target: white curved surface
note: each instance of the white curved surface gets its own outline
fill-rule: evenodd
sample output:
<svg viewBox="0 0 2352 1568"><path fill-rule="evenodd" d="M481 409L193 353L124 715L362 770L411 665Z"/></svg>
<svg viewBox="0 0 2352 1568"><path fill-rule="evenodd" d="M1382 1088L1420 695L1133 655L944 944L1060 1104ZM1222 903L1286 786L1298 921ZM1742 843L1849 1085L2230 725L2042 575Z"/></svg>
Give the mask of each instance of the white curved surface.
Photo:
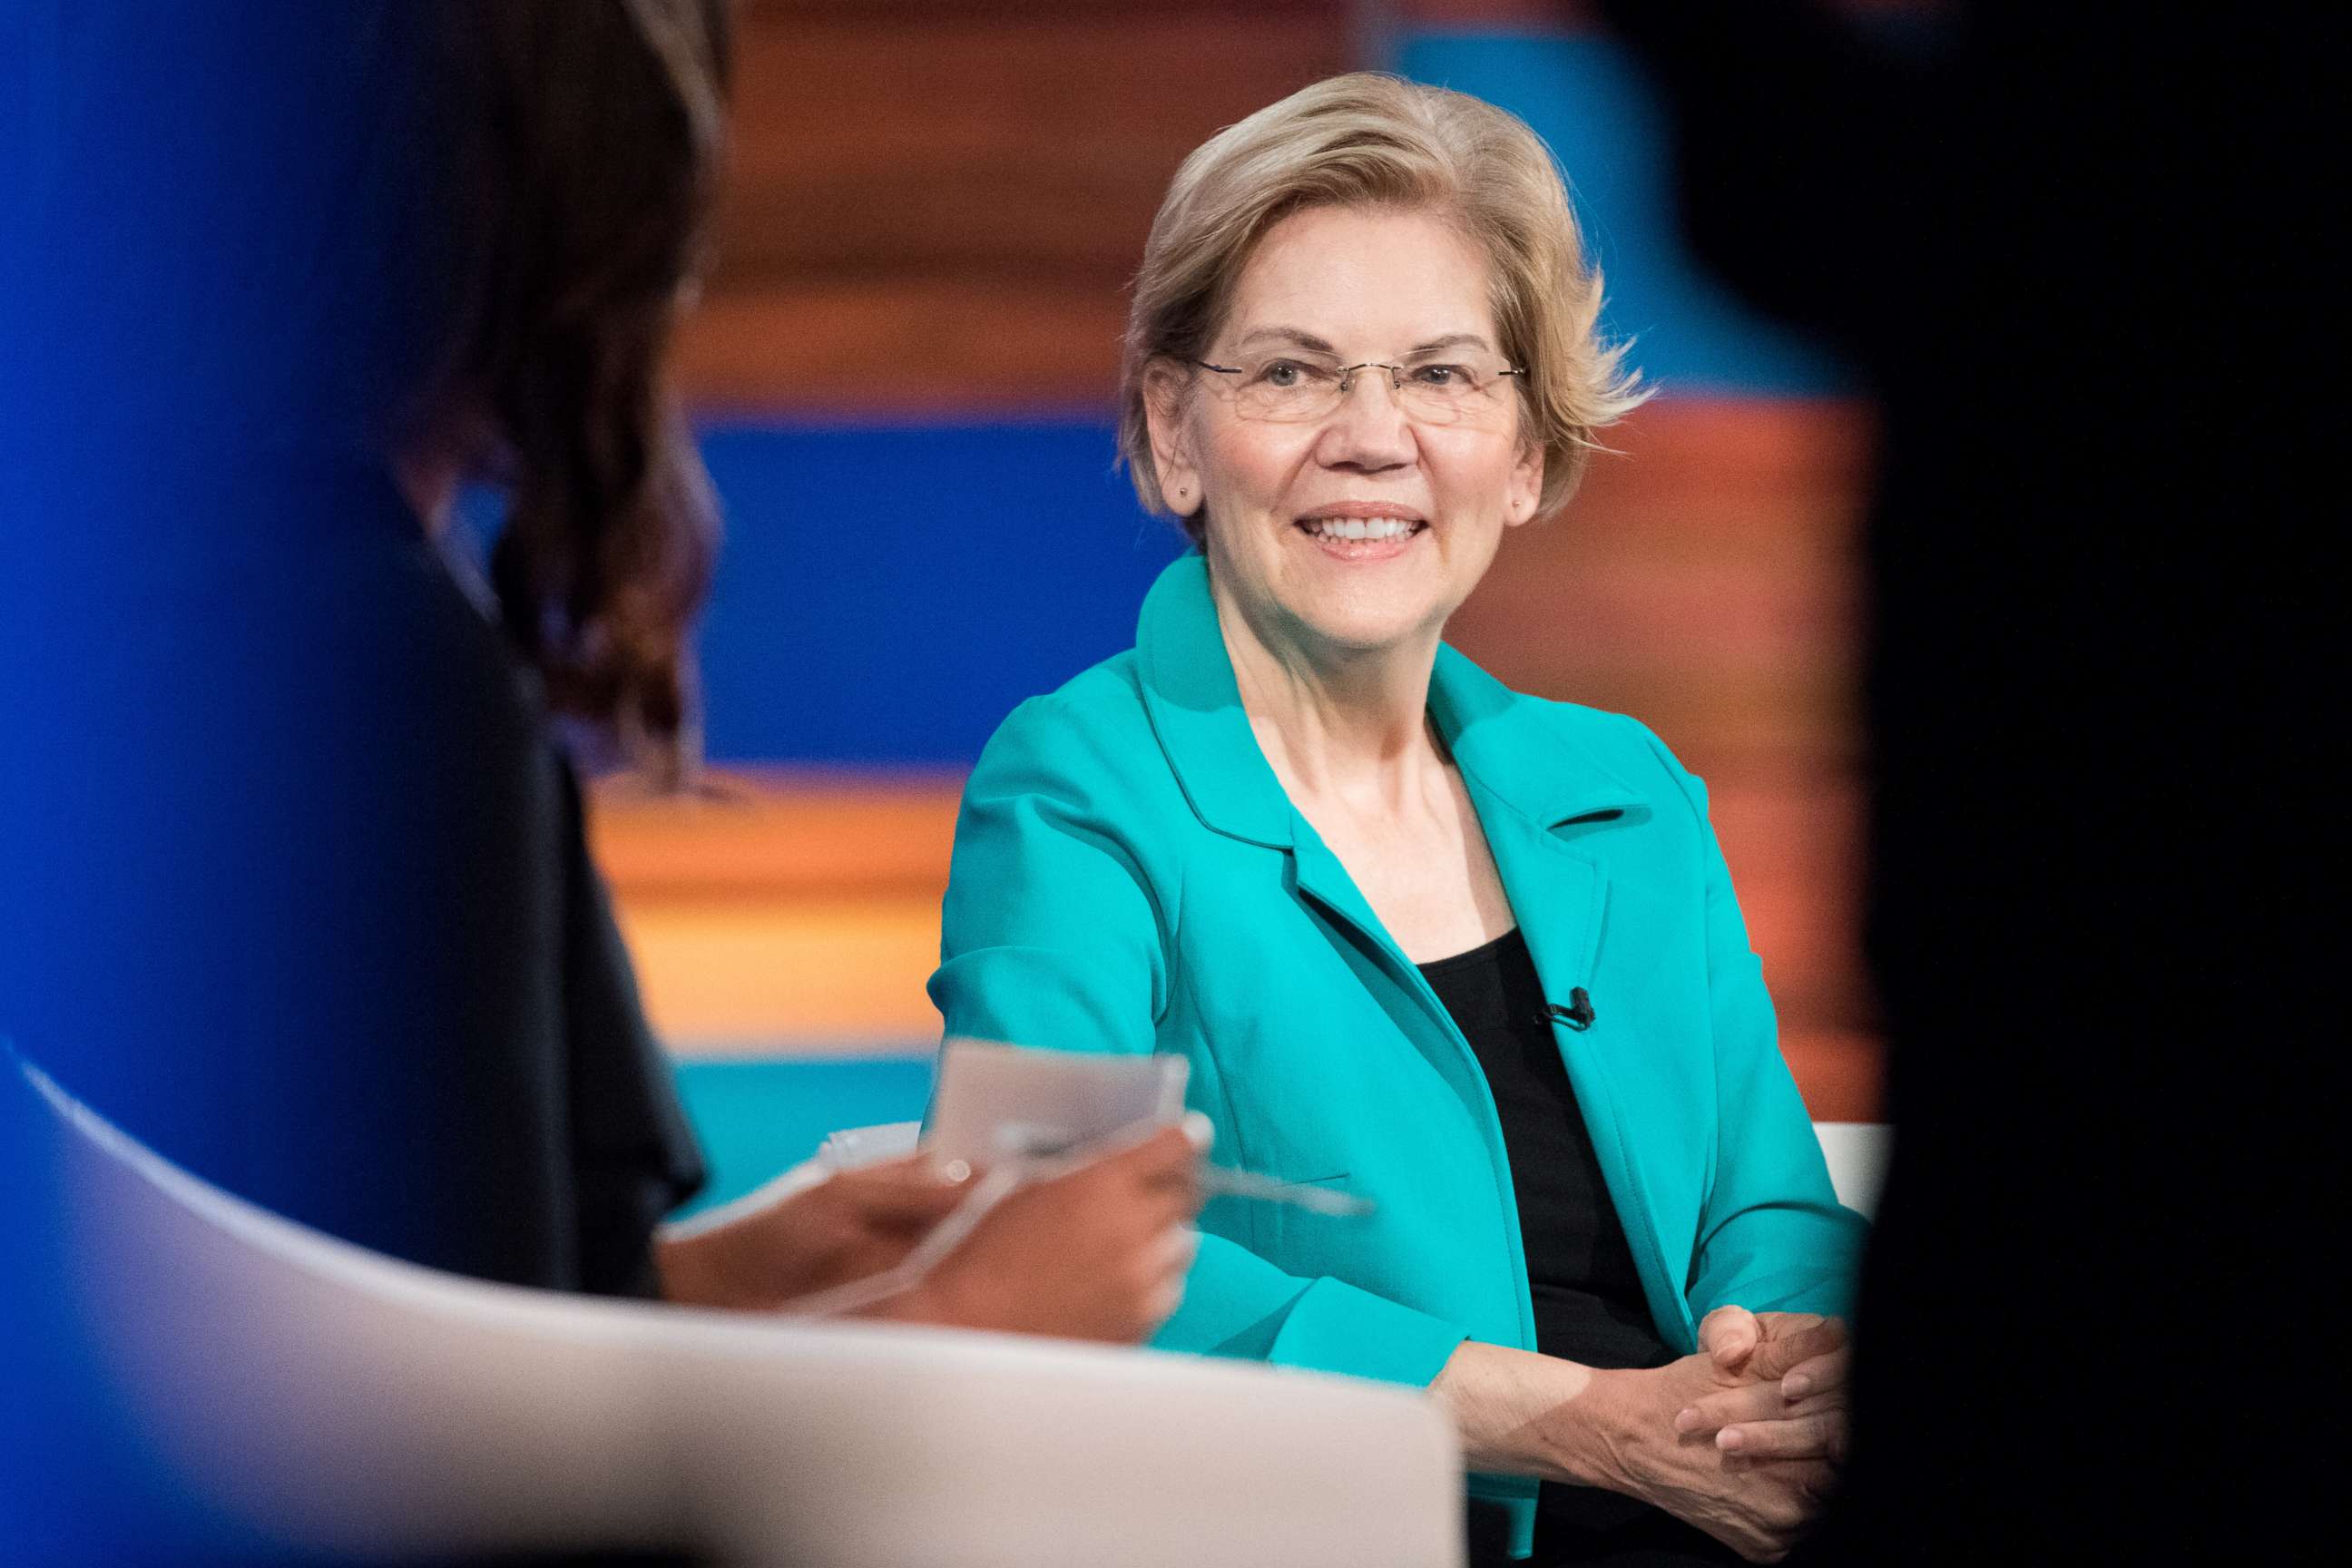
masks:
<svg viewBox="0 0 2352 1568"><path fill-rule="evenodd" d="M1822 1145L1837 1196L1843 1205L1867 1216L1874 1215L1883 1186L1893 1142L1893 1129L1885 1123L1815 1122L1815 1131Z"/></svg>
<svg viewBox="0 0 2352 1568"><path fill-rule="evenodd" d="M1418 1394L1369 1384L1198 1359L891 1326L803 1325L485 1285L387 1259L300 1227L231 1197L164 1163L28 1070L6 1092L36 1091L50 1105L86 1269L74 1284L101 1350L153 1426L157 1458L200 1494L289 1545L370 1552L687 1544L732 1563L874 1568L1097 1568L1101 1564L1458 1564L1460 1454L1447 1423Z"/></svg>

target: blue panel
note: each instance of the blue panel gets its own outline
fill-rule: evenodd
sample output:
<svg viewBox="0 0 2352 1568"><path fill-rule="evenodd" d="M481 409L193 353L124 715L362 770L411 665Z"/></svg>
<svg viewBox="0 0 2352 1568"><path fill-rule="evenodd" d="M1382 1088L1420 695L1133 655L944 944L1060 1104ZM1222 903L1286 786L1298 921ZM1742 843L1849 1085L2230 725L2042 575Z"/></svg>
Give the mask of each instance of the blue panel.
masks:
<svg viewBox="0 0 2352 1568"><path fill-rule="evenodd" d="M1681 241L1675 210L1668 127L1654 89L1626 48L1604 36L1443 32L1409 37L1398 68L1408 77L1475 95L1519 115L1548 142L1569 176L1580 220L1606 278L1605 329L1617 338L1633 338L1633 361L1664 394L1805 395L1846 392L1849 380L1835 362L1809 340L1746 308L1697 268Z"/></svg>
<svg viewBox="0 0 2352 1568"><path fill-rule="evenodd" d="M710 1184L687 1213L730 1200L812 1155L825 1135L839 1129L919 1119L929 1102L934 1059L927 1056L901 1058L686 1061L678 1064L677 1081L709 1169Z"/></svg>
<svg viewBox="0 0 2352 1568"><path fill-rule="evenodd" d="M1136 612L1152 578L1182 545L1173 528L1141 513L1125 475L1114 470L1115 434L1108 422L891 427L710 428L704 447L727 512L729 533L702 637L709 754L719 762L774 759L850 763L967 766L1010 709L1132 644Z"/></svg>

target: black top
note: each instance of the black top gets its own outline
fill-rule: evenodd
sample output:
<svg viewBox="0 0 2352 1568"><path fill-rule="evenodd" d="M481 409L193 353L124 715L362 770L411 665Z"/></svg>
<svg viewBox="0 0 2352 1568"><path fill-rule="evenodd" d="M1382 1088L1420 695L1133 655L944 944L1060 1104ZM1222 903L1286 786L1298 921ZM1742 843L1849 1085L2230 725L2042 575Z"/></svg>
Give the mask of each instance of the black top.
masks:
<svg viewBox="0 0 2352 1568"><path fill-rule="evenodd" d="M43 678L9 689L11 729L43 742L0 782L0 822L17 829L0 858L0 907L38 911L41 941L0 942L0 1028L67 1089L175 1163L272 1210L382 1252L489 1280L598 1293L648 1293L652 1227L701 1181L698 1158L583 841L581 794L546 725L536 689L382 475L338 468L142 477L126 459L98 472L148 505L96 506L66 534L76 560L44 578L0 646L23 628Z"/></svg>
<svg viewBox="0 0 2352 1568"><path fill-rule="evenodd" d="M1638 1369L1662 1365L1675 1356L1652 1323L1630 1247L1567 1073L1558 1026L1546 1015L1547 999L1524 937L1516 930L1475 950L1419 967L1476 1055L1494 1099L1511 1169L1539 1352L1593 1367ZM1616 1493L1548 1484L1541 1488L1535 1560L1538 1563L1607 1562L1679 1563L1732 1560L1717 1544L1673 1518ZM1498 1549L1477 1538L1482 1521L1473 1517L1473 1559L1483 1563Z"/></svg>
<svg viewBox="0 0 2352 1568"><path fill-rule="evenodd" d="M1516 930L1472 952L1419 966L1476 1055L1493 1094L1509 1160L1521 1226L1538 1351L1591 1365L1616 1368L1658 1366L1674 1357L1653 1326L1627 1238L1604 1180L1566 1069L1556 1027L1545 1016L1546 997L1523 936Z"/></svg>

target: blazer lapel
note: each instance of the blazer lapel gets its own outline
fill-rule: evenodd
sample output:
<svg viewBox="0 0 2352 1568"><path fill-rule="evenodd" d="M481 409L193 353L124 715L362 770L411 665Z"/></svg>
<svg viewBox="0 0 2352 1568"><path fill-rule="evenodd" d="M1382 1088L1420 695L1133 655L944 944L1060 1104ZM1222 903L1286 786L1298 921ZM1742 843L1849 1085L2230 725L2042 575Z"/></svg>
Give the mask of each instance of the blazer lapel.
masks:
<svg viewBox="0 0 2352 1568"><path fill-rule="evenodd" d="M1145 598L1138 626L1139 680L1147 716L1189 803L1206 826L1226 836L1281 850L1292 847L1294 811L1257 743L1244 710L1209 588L1205 559L1192 552L1164 569Z"/></svg>
<svg viewBox="0 0 2352 1568"><path fill-rule="evenodd" d="M1431 713L1467 784L1483 830L1545 988L1547 1001L1567 1006L1575 989L1589 986L1593 972L1608 892L1606 876L1591 858L1559 835L1567 827L1641 820L1652 811L1648 800L1590 755L1568 743L1544 718L1542 703L1513 692L1450 647L1444 647L1432 675Z"/></svg>
<svg viewBox="0 0 2352 1568"><path fill-rule="evenodd" d="M1664 1256L1646 1187L1612 1079L1618 1071L1638 1071L1639 1037L1629 1030L1608 996L1591 994L1606 926L1610 879L1599 864L1561 832L1645 819L1654 810L1647 798L1561 739L1536 701L1511 692L1448 648L1442 651L1432 688L1431 710L1469 786L1481 825L1549 1005L1566 1008L1582 988L1592 1020L1582 1028L1559 1022L1553 1031L1613 1201L1633 1248L1655 1321L1688 1345L1692 1331L1679 1276Z"/></svg>
<svg viewBox="0 0 2352 1568"><path fill-rule="evenodd" d="M1481 825L1549 1004L1568 1006L1576 990L1591 987L1608 893L1608 878L1589 857L1508 808L1483 809L1489 802L1479 802Z"/></svg>
<svg viewBox="0 0 2352 1568"><path fill-rule="evenodd" d="M1373 997L1456 1091L1492 1110L1473 1059L1427 984L1396 948L1342 864L1292 806L1250 729L1216 616L1204 559L1192 553L1167 567L1146 598L1138 626L1139 682L1153 730L1191 805L1204 826L1222 835L1286 853L1289 885L1329 922L1349 963Z"/></svg>
<svg viewBox="0 0 2352 1568"><path fill-rule="evenodd" d="M1345 928L1341 934L1354 946L1360 976L1370 967L1384 979L1384 984L1368 986L1402 1031L1417 1044L1448 1082L1475 1104L1488 1103L1473 1059L1444 1009L1418 971L1397 947L1344 867L1306 821L1298 819L1294 858L1297 890Z"/></svg>

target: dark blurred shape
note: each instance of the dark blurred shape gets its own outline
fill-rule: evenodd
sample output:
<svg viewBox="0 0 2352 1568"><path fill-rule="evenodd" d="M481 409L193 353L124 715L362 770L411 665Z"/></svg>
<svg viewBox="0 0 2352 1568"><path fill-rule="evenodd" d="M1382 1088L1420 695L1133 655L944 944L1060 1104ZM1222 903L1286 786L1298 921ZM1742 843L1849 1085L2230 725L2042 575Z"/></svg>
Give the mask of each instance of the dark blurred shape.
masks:
<svg viewBox="0 0 2352 1568"><path fill-rule="evenodd" d="M86 5L35 0L5 13L7 212L0 279L0 1037L167 1159L278 1213L392 1255L495 1280L622 1294L650 1289L649 1230L699 1179L697 1161L583 842L577 785L544 729L543 692L656 748L677 719L682 624L699 591L695 517L675 497L699 478L656 373L696 249L717 112L678 85L714 72L712 6L385 0ZM33 1206L10 1215L0 1342L35 1357L26 1399L11 1400L3 1514L26 1513L28 1541L99 1531L102 1561L196 1557L142 1510L136 1432L77 1362L38 1170L9 1171ZM520 629L510 635L470 600L425 530L426 491L494 460L535 469L498 582Z"/></svg>
<svg viewBox="0 0 2352 1568"><path fill-rule="evenodd" d="M417 172L398 119L416 87L416 39L401 39L397 7L354 8L347 28L300 5L93 6L36 1L0 11L7 107L0 251L0 1033L151 1136L250 1191L378 1164L412 1065L402 1049L408 995L362 1026L319 1005L310 962L364 963L379 934L357 898L298 907L379 840L313 788L380 719L342 679L391 637L320 558L393 545L399 506L379 458L373 488L334 479L373 447L386 388L412 383L420 363L398 303L417 295L403 200ZM0 1538L26 1562L194 1562L228 1548L148 1465L141 1426L89 1361L61 1221L68 1201L13 1102L0 1142L7 1179L0 1295ZM436 1226L431 1193L401 1193L367 1203L375 1229L409 1241ZM332 1110L291 1116L289 1100L324 1082ZM355 1225L350 1204L316 1194L307 1209ZM274 852L304 844L318 850L299 870ZM395 1142L404 1161L418 1137L412 1119Z"/></svg>
<svg viewBox="0 0 2352 1568"><path fill-rule="evenodd" d="M661 1075L579 834L577 790L542 731L541 644L482 615L436 549L410 489L453 476L436 437L467 419L466 458L547 462L575 535L548 546L598 545L627 494L582 472L643 408L586 417L562 395L518 392L464 355L487 343L544 381L551 360L643 403L656 388L644 365L604 366L599 313L667 312L690 266L691 201L635 223L674 237L628 272L600 250L628 242L550 167L594 153L558 112L532 130L513 125L564 7L517 3L470 15L390 1L321 11L293 4L59 8L35 149L52 169L36 205L44 318L11 395L36 384L41 403L16 429L6 581L7 730L24 743L0 787L6 905L29 923L0 957L0 1021L30 1058L172 1159L278 1211L402 1257L519 1283L628 1289L645 1267L642 1243L594 1236L611 1209L579 1191L680 1142L676 1126L605 1121L604 1089L640 1107ZM658 148L668 105L628 6L598 7L603 65L551 50L565 71L607 84L594 110ZM485 241L483 206L497 189L540 216ZM632 1205L658 1209L690 1175L690 1159ZM509 142L489 173L476 165L486 121ZM612 67L635 54L641 80L625 91ZM643 541L625 562L656 578Z"/></svg>
<svg viewBox="0 0 2352 1568"><path fill-rule="evenodd" d="M429 67L433 88L419 127L445 190L425 244L442 260L440 310L427 335L440 353L399 435L404 458L436 482L488 474L512 491L489 567L508 636L540 674L548 707L612 730L626 759L672 783L695 764L692 664L684 636L709 587L717 531L716 503L669 383L669 347L705 257L724 150L729 27L723 0L583 5L556 0L502 0L488 5L434 4L441 21Z"/></svg>
<svg viewBox="0 0 2352 1568"><path fill-rule="evenodd" d="M1871 556L1875 635L1868 700L1876 771L1869 944L1887 1017L1896 1150L1863 1301L1855 1464L1822 1553L1851 1562L2224 1561L2318 1502L2298 1431L2327 1385L2312 1372L2336 1335L2302 1295L2339 1227L2315 1077L2342 1029L2320 1010L2336 942L2340 818L2321 751L2341 694L2328 652L2342 621L2317 542L2333 391L2317 326L2341 283L2312 232L2333 191L2302 179L2342 57L2335 31L2288 9L2195 6L2103 14L2019 4L1939 7L1934 28L1862 32L1821 8L1754 0L1632 0L1610 7L1675 100L1689 227L1705 255L1764 304L1833 334L1877 384L1886 423Z"/></svg>

